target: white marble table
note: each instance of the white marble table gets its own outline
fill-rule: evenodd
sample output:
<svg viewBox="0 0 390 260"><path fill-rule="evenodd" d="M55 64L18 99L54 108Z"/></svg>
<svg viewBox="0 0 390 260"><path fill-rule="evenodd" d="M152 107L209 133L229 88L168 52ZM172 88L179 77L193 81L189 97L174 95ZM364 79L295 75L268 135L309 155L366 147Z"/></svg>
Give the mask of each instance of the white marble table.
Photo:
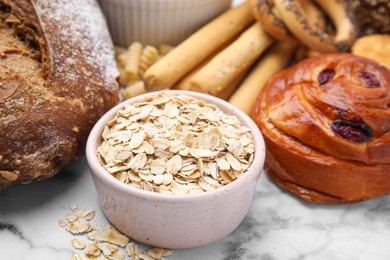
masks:
<svg viewBox="0 0 390 260"><path fill-rule="evenodd" d="M174 251L167 259L178 260L244 260L249 259L266 260L390 260L390 195L375 200L347 205L318 205L305 203L273 185L264 173L259 181L251 210L241 225L229 236L208 246L192 249ZM85 159L82 158L51 179L26 185L18 185L0 191L0 260L57 260L68 259L77 251L72 248L70 241L73 237L58 225L58 220L65 217L69 212L69 205L76 204L83 208L96 210L95 222L101 227L108 223L99 207L94 188ZM234 0L234 6L243 0Z"/></svg>
<svg viewBox="0 0 390 260"><path fill-rule="evenodd" d="M188 259L237 260L241 259L276 260L282 259L307 260L364 260L390 260L390 195L366 202L347 205L319 205L309 204L297 199L290 194L278 188L263 174L259 181L251 210L242 224L229 236L208 246L192 249L174 251L167 259ZM0 191L0 260L52 260L69 259L75 251L70 242L72 236L57 224L68 213L70 204L77 204L82 208L96 210L96 222L100 227L108 223L98 205L93 184L84 157L66 168L58 175L51 179L26 185L18 185Z"/></svg>

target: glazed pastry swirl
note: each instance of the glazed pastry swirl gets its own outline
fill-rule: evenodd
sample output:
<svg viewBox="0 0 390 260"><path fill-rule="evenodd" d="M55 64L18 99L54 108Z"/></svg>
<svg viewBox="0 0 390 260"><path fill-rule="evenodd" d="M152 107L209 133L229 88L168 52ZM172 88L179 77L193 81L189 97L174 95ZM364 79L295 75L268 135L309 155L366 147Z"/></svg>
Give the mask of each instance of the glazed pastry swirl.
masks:
<svg viewBox="0 0 390 260"><path fill-rule="evenodd" d="M260 96L253 116L265 136L269 154L267 160L271 175L278 183L310 201L325 202L346 202L366 199L385 194L390 192L390 181L387 176L390 172L390 72L376 63L348 54L324 55L307 60L277 75L267 83Z"/></svg>

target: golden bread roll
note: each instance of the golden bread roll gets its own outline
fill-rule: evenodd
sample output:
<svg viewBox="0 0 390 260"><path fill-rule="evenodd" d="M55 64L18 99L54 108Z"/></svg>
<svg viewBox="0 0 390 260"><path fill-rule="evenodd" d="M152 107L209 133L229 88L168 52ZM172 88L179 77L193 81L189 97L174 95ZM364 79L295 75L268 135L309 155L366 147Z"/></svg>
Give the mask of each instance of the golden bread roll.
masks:
<svg viewBox="0 0 390 260"><path fill-rule="evenodd" d="M334 54L313 57L275 75L266 85L260 94L254 111L252 115L262 132L266 142L268 175L279 185L294 193L304 200L323 203L345 203L366 200L390 193L390 71L375 62L349 54Z"/></svg>
<svg viewBox="0 0 390 260"><path fill-rule="evenodd" d="M378 34L370 35L364 36L356 40L352 46L352 53L356 55L364 57L369 58L385 66L390 69L390 35Z"/></svg>
<svg viewBox="0 0 390 260"><path fill-rule="evenodd" d="M118 85L116 81L118 74L115 63L113 48L105 21L96 1L81 0L30 0L26 1L0 0L0 175L0 189L16 183L24 183L39 179L45 179L59 172L63 166L75 159L83 152L89 131L102 114L118 102Z"/></svg>

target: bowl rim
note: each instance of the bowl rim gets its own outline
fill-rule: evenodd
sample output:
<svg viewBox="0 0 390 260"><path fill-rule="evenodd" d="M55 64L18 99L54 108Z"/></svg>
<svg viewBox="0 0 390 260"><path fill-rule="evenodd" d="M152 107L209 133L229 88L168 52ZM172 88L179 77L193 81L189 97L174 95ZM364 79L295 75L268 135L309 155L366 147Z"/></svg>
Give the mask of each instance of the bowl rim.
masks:
<svg viewBox="0 0 390 260"><path fill-rule="evenodd" d="M195 199L212 199L226 192L233 192L238 189L245 188L244 183L249 180L253 180L257 182L264 167L266 151L264 139L258 127L252 119L245 113L226 101L211 95L192 91L182 90L172 90L164 90L149 92L126 100L119 103L104 114L97 122L92 129L88 137L86 147L86 156L90 173L113 187L133 196L150 200L172 202L182 202L191 201ZM96 153L95 145L100 140L102 132L106 123L115 116L115 114L127 104L133 103L147 96L155 95L161 92L168 92L177 95L185 95L204 100L215 105L225 113L231 115L236 115L241 124L249 128L255 145L255 155L252 163L248 169L235 180L228 184L211 191L201 193L187 194L167 194L142 190L121 182L105 170L97 158Z"/></svg>

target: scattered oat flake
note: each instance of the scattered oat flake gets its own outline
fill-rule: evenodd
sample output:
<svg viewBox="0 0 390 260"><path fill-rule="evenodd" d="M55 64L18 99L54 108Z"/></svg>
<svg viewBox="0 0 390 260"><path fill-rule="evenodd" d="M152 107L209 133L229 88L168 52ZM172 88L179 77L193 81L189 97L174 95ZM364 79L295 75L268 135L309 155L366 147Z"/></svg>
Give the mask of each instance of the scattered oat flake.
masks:
<svg viewBox="0 0 390 260"><path fill-rule="evenodd" d="M78 205L74 204L72 204L71 206L70 204L70 209L74 212L75 212L79 209Z"/></svg>
<svg viewBox="0 0 390 260"><path fill-rule="evenodd" d="M76 254L71 257L71 260L85 260L85 257L83 255L78 253L79 254Z"/></svg>
<svg viewBox="0 0 390 260"><path fill-rule="evenodd" d="M85 254L89 256L94 256L96 257L100 255L101 254L101 250L97 247L95 243L91 243L93 244L88 245L85 250Z"/></svg>
<svg viewBox="0 0 390 260"><path fill-rule="evenodd" d="M133 242L129 242L129 238L123 234L113 226L109 225L104 226L100 231L95 231L97 228L96 224L92 224L87 220L91 220L95 215L95 210L87 210L76 208L73 209L71 214L73 214L79 217L76 221L70 223L64 219L58 221L62 224L67 224L66 230L77 236L71 240L71 243L74 248L78 250L84 250L85 255L81 253L74 254L71 258L71 260L121 260L125 259L125 255L127 254L131 260L148 259L163 259L163 256L167 256L173 252L168 249L152 248L140 254L138 250L138 245ZM86 234L86 236L89 240L96 241L89 244L88 245L81 239L80 234ZM173 177L170 173L165 175Z"/></svg>
<svg viewBox="0 0 390 260"><path fill-rule="evenodd" d="M66 228L67 231L73 234L78 234L85 233L90 227L90 223L87 221L81 218L76 221L69 224Z"/></svg>
<svg viewBox="0 0 390 260"><path fill-rule="evenodd" d="M138 255L140 260L155 260L153 257L146 252L143 252Z"/></svg>
<svg viewBox="0 0 390 260"><path fill-rule="evenodd" d="M80 249L80 250L85 248L86 246L85 242L76 238L72 239L71 242L72 246L76 249Z"/></svg>
<svg viewBox="0 0 390 260"><path fill-rule="evenodd" d="M160 259L162 257L163 251L165 249L153 247L151 248L148 250L147 249L147 253L151 256L156 259Z"/></svg>
<svg viewBox="0 0 390 260"><path fill-rule="evenodd" d="M111 226L107 226L102 232L97 232L95 236L95 240L101 242L101 241L106 242L110 242L108 243L114 244L119 246L124 247L128 244L129 240L129 238L118 231L118 230Z"/></svg>
<svg viewBox="0 0 390 260"><path fill-rule="evenodd" d="M77 221L79 219L79 215L78 215L74 213L71 213L66 216L67 221L71 223Z"/></svg>
<svg viewBox="0 0 390 260"><path fill-rule="evenodd" d="M92 241L95 241L96 233L98 232L90 232L88 233L87 234L87 238Z"/></svg>
<svg viewBox="0 0 390 260"><path fill-rule="evenodd" d="M138 245L133 242L131 242L126 245L125 250L128 256L131 257L138 255Z"/></svg>
<svg viewBox="0 0 390 260"><path fill-rule="evenodd" d="M168 256L172 254L173 253L172 249L165 249L165 247L162 251L162 256Z"/></svg>
<svg viewBox="0 0 390 260"><path fill-rule="evenodd" d="M84 209L78 209L73 212L78 216L81 217L84 211Z"/></svg>
<svg viewBox="0 0 390 260"><path fill-rule="evenodd" d="M118 250L118 247L109 243L105 242L98 242L100 243L96 243L96 245L102 252L105 256L109 256L110 255L114 252Z"/></svg>
<svg viewBox="0 0 390 260"><path fill-rule="evenodd" d="M61 227L65 227L68 223L68 221L64 219L60 219L58 222L58 223Z"/></svg>

